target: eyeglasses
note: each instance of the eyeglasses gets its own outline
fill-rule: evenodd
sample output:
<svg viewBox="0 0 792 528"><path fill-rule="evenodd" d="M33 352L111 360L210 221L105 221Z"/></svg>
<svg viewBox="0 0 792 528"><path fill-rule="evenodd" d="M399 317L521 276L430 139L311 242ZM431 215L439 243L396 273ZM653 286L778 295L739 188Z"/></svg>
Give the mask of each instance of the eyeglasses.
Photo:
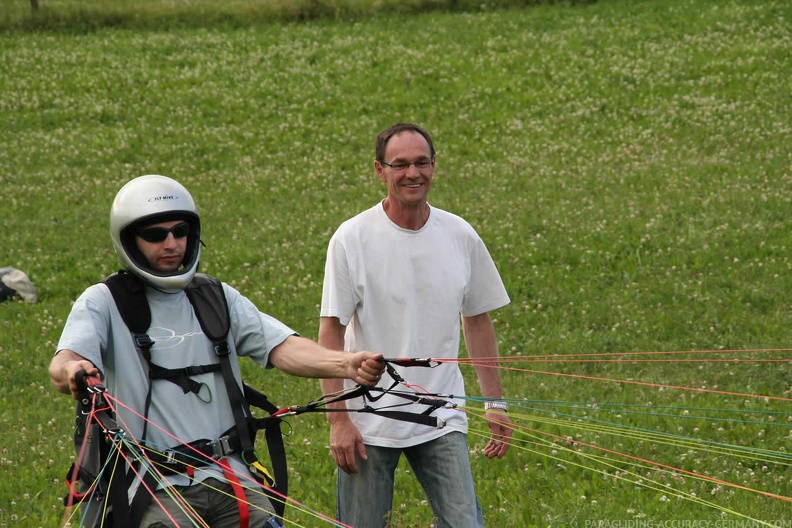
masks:
<svg viewBox="0 0 792 528"><path fill-rule="evenodd" d="M398 161L394 163L390 163L383 161L381 161L382 164L387 166L397 172L406 172L412 164L420 171L424 171L432 167L432 161L428 159L422 159L414 162Z"/></svg>
<svg viewBox="0 0 792 528"><path fill-rule="evenodd" d="M189 234L190 228L189 223L185 222L181 222L169 228L161 227L147 227L140 230L138 234L144 241L151 243L157 243L165 241L171 232L175 238L181 238L185 237Z"/></svg>

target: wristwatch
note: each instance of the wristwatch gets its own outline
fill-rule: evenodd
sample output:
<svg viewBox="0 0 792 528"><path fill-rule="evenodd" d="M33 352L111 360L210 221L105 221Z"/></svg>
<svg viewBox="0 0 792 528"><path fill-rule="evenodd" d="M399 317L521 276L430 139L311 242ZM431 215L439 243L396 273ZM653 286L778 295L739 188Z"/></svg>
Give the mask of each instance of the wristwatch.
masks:
<svg viewBox="0 0 792 528"><path fill-rule="evenodd" d="M485 410L498 409L505 411L508 411L508 403L504 401L485 401L484 406Z"/></svg>

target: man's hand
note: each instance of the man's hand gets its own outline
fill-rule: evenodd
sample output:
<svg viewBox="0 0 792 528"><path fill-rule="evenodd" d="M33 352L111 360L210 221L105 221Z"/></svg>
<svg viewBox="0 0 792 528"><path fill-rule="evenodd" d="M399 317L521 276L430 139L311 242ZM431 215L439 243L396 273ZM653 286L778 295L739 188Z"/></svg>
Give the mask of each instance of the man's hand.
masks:
<svg viewBox="0 0 792 528"><path fill-rule="evenodd" d="M365 461L367 458L366 452L362 437L358 430L348 417L345 416L331 422L330 447L332 456L340 469L347 473L357 473L358 469L356 459L356 455Z"/></svg>
<svg viewBox="0 0 792 528"><path fill-rule="evenodd" d="M364 351L349 354L347 370L348 374L348 378L358 384L366 386L373 386L377 384L380 379L385 368L385 363L382 354L377 354L370 352Z"/></svg>
<svg viewBox="0 0 792 528"><path fill-rule="evenodd" d="M486 412L485 418L491 432L491 437L484 449L484 453L487 458L503 458L509 447L512 434L512 426L506 411L499 409L491 409Z"/></svg>
<svg viewBox="0 0 792 528"><path fill-rule="evenodd" d="M54 356L49 367L49 372L53 387L60 392L67 394L71 394L76 400L79 396L76 379L76 374L81 371L85 371L88 376L99 376L99 371L92 363L81 356L70 350L64 349Z"/></svg>

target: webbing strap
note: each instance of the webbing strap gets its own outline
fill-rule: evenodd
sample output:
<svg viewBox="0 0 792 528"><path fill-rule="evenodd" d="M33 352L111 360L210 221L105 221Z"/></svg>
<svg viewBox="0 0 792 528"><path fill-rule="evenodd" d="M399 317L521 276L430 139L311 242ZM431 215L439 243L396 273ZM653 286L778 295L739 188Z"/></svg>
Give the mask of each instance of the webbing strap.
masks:
<svg viewBox="0 0 792 528"><path fill-rule="evenodd" d="M267 492L265 487L265 493L270 497L272 505L278 517L282 518L285 511L285 502L283 498L288 495L288 472L285 448L280 427L281 418L271 416L267 418L253 420L253 426L254 430L264 429L274 478L270 479L252 464L250 468L255 475L273 488L275 492ZM245 398L251 405L267 412L271 415L279 410L264 394L247 385L243 385Z"/></svg>
<svg viewBox="0 0 792 528"><path fill-rule="evenodd" d="M185 291L198 317L202 329L207 337L212 340L215 353L219 359L221 372L224 380L240 440L243 459L249 454L253 454L253 441L249 430L248 421L249 411L241 390L235 378L230 359L230 352L227 341L227 337L229 330L229 313L226 299L219 280L202 274L197 274Z"/></svg>
<svg viewBox="0 0 792 528"><path fill-rule="evenodd" d="M151 323L151 315L143 284L139 279L123 270L106 278L103 282L110 290L117 305L120 313L127 326L134 334L145 335ZM118 301L123 299L123 305Z"/></svg>
<svg viewBox="0 0 792 528"><path fill-rule="evenodd" d="M124 506L128 505L126 474L126 463L121 453L121 449L116 449L114 457L109 489L109 496L110 502L113 506L113 514L114 528L131 528L130 519L128 510Z"/></svg>
<svg viewBox="0 0 792 528"><path fill-rule="evenodd" d="M411 422L440 429L445 426L445 421L438 417L422 414L417 414L405 411L380 410L371 408L364 408L356 412L375 414L375 415L396 420Z"/></svg>
<svg viewBox="0 0 792 528"><path fill-rule="evenodd" d="M271 414L278 410L264 395L246 386L241 390L232 370L227 339L229 328L229 316L227 302L219 280L204 274L197 274L185 291L193 306L205 335L213 341L215 352L219 358L221 371L227 391L238 436L241 458L252 474L268 484L267 477L256 468L258 461L254 448L255 434L259 427L250 410L250 404ZM275 489L282 495L286 495L288 488L287 481L288 477L285 450L278 420L265 426L265 434L275 477ZM286 505L272 493L272 502L278 517L282 517Z"/></svg>
<svg viewBox="0 0 792 528"><path fill-rule="evenodd" d="M229 354L227 344L224 342L219 344L215 343L215 352L220 358L221 371L226 386L233 415L240 441L240 445L243 459L254 451L253 444L248 424L248 420L249 410L234 376L230 361L228 356Z"/></svg>
<svg viewBox="0 0 792 528"><path fill-rule="evenodd" d="M142 480L129 506L128 514L131 519L132 527L136 528L139 527L143 516L152 500L151 490L155 490L157 483L157 477L155 473L151 471L146 471L143 476Z"/></svg>
<svg viewBox="0 0 792 528"><path fill-rule="evenodd" d="M231 485L237 500L239 511L239 524L240 528L249 528L250 515L249 506L245 493L245 491L239 479L228 463L227 459L224 459L217 462L222 468L227 481Z"/></svg>
<svg viewBox="0 0 792 528"><path fill-rule="evenodd" d="M220 364L213 364L194 366L172 369L163 367L153 363L149 362L149 377L151 380L162 379L169 381L179 386L186 395L189 391L198 396L204 385L192 379L192 376L220 371L221 369Z"/></svg>

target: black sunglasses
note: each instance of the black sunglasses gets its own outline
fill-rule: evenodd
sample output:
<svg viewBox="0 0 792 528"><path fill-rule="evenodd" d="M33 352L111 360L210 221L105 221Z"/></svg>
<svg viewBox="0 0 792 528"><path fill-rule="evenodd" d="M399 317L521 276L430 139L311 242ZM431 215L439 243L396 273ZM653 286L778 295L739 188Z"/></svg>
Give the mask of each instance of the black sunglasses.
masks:
<svg viewBox="0 0 792 528"><path fill-rule="evenodd" d="M151 243L156 243L161 242L167 239L169 233L173 234L174 238L181 238L185 237L189 234L190 228L189 224L186 222L181 222L169 228L161 227L147 227L140 230L138 234L144 241Z"/></svg>

